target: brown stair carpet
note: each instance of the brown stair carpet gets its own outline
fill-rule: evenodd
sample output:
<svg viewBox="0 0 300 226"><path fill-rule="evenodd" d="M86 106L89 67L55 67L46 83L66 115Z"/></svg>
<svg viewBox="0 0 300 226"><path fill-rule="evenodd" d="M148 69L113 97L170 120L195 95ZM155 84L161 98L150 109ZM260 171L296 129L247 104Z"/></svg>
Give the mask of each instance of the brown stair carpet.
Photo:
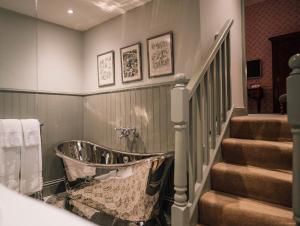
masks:
<svg viewBox="0 0 300 226"><path fill-rule="evenodd" d="M226 163L217 163L213 168L211 174L211 179L212 189L240 196L252 198L263 201L271 202L275 204L280 204L291 208L292 180L292 174L288 173L278 172L261 168L254 167L250 166L242 166L234 165Z"/></svg>
<svg viewBox="0 0 300 226"><path fill-rule="evenodd" d="M231 121L231 138L224 139L222 143L222 150L223 162L217 163L212 167L211 174L211 186L212 190L203 194L199 201L199 224L209 226L295 226L293 215L291 208L292 198L292 137L286 116L278 115L249 115L251 116L234 117Z"/></svg>
<svg viewBox="0 0 300 226"><path fill-rule="evenodd" d="M275 205L258 201L252 199L244 198L228 194L217 192L211 191L204 194L200 199L200 209L199 207L201 223L210 226L294 226L293 216L290 209Z"/></svg>
<svg viewBox="0 0 300 226"><path fill-rule="evenodd" d="M232 138L228 138L223 140L222 145L222 151L223 161L234 164L251 165L255 166L260 167L277 170L292 170L292 142L280 142L257 140L253 140Z"/></svg>
<svg viewBox="0 0 300 226"><path fill-rule="evenodd" d="M290 127L287 121L287 116L279 115L252 115L250 116L233 117L231 121L231 125L230 132L232 137L246 139L266 140L275 141L292 141L292 137Z"/></svg>

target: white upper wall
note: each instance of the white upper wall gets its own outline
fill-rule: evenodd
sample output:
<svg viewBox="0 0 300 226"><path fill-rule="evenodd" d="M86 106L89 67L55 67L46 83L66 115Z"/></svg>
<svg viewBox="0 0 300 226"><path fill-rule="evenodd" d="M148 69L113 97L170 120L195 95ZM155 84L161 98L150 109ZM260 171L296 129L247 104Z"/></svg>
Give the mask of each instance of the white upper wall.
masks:
<svg viewBox="0 0 300 226"><path fill-rule="evenodd" d="M199 4L198 0L153 0L152 2L128 12L122 15L96 27L84 33L84 77L83 81L84 85L84 92L93 92L150 84L164 82L173 80L174 76L168 76L148 79L147 50L147 38L164 33L169 31L173 31L174 39L175 73L185 73L190 77L199 61L200 45ZM135 82L122 84L121 77L120 54L120 48L136 43L137 42L142 42L142 60L143 80L139 82ZM115 50L115 71L116 83L114 86L98 88L97 65L97 55L111 50Z"/></svg>
<svg viewBox="0 0 300 226"><path fill-rule="evenodd" d="M128 12L83 33L45 22L40 21L5 10L0 8L0 88L38 90L56 92L96 92L128 87L171 81L175 76L167 76L148 79L147 51L146 40L150 37L170 31L174 32L175 73L185 73L189 78L193 75L207 55L208 51L214 40L214 36L220 31L226 20L232 18L234 22L231 32L231 47L233 102L236 107L243 107L242 64L241 0L153 0L152 2ZM143 81L122 84L121 80L120 57L120 48L138 42L142 42ZM98 88L97 65L97 55L111 50L115 50L115 67L116 85L103 88Z"/></svg>
<svg viewBox="0 0 300 226"><path fill-rule="evenodd" d="M83 33L56 25L41 21L6 10L0 8L0 28L1 32L0 39L0 88L28 90L36 91L37 90L53 92L82 92L82 79Z"/></svg>
<svg viewBox="0 0 300 226"><path fill-rule="evenodd" d="M201 53L202 61L207 56L209 48L212 44L214 40L214 36L220 31L227 20L231 18L235 21L231 29L231 76L232 92L233 104L237 107L244 108L243 95L243 82L242 78L243 74L242 67L242 39L241 8L241 0L200 0L201 41Z"/></svg>
<svg viewBox="0 0 300 226"><path fill-rule="evenodd" d="M0 32L1 30L0 39L0 88L26 89L33 90L37 90L37 55L36 51L37 41L37 25L36 20L0 8Z"/></svg>
<svg viewBox="0 0 300 226"><path fill-rule="evenodd" d="M39 21L38 26L38 86L39 90L53 91L58 92L71 92L80 93L82 92L83 54L83 33L76 31L53 24L45 22Z"/></svg>

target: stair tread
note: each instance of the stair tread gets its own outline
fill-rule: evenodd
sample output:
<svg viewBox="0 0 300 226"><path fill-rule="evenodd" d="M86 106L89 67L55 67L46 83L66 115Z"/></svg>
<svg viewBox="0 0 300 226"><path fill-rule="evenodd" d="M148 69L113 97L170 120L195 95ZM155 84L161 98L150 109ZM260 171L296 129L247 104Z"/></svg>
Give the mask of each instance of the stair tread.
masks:
<svg viewBox="0 0 300 226"><path fill-rule="evenodd" d="M222 141L225 142L233 142L246 144L255 145L270 145L276 147L284 147L290 149L294 148L293 147L293 142L289 141L279 141L261 140L246 139L242 138L234 138L230 137L232 138L226 138Z"/></svg>
<svg viewBox="0 0 300 226"><path fill-rule="evenodd" d="M225 193L214 191L210 191L203 194L200 199L200 209L199 207L200 215L200 223L204 224L213 225L231 226L235 226L242 225L239 223L243 222L243 226L254 226L258 225L263 226L294 226L295 224L293 220L293 214L290 208L285 207L281 206L248 198L244 198L237 196Z"/></svg>
<svg viewBox="0 0 300 226"><path fill-rule="evenodd" d="M237 195L253 198L258 200L270 202L286 206L291 207L292 199L291 195L292 191L292 172L284 172L271 170L257 167L249 166L243 166L221 162L214 165L212 169L211 175L212 175L211 179L212 189Z"/></svg>
<svg viewBox="0 0 300 226"><path fill-rule="evenodd" d="M288 125L288 120L286 115L249 115L245 116L239 116L231 118L231 129L230 129L232 137L259 140L290 141L292 140L292 136L289 124Z"/></svg>
<svg viewBox="0 0 300 226"><path fill-rule="evenodd" d="M236 116L232 117L232 119L237 120L244 120L257 121L261 120L262 121L279 121L288 122L288 118L287 115L275 114L247 114L249 115L240 116Z"/></svg>
<svg viewBox="0 0 300 226"><path fill-rule="evenodd" d="M240 174L247 173L249 174L250 173L259 175L265 177L271 177L275 179L278 179L286 181L292 181L292 171L279 171L268 169L263 168L249 165L240 165L223 162L218 162L220 163L216 163L213 167L214 170L222 170L233 171Z"/></svg>
<svg viewBox="0 0 300 226"><path fill-rule="evenodd" d="M277 170L288 171L292 171L292 161L293 143L291 142L266 141L262 140L255 140L235 138L227 138L222 141L222 151L223 161L231 163L245 165L250 165L272 169Z"/></svg>

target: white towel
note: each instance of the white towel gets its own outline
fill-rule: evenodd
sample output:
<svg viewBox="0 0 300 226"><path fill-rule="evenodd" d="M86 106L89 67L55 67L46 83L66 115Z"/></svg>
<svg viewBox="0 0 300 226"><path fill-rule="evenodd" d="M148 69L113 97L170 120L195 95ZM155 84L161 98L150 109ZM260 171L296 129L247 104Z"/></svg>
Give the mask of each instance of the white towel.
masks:
<svg viewBox="0 0 300 226"><path fill-rule="evenodd" d="M41 145L40 128L40 124L38 120L34 119L24 119L26 120L21 120L22 128L23 126L24 145L21 150L21 167L20 192L23 194L30 195L34 193L42 190L43 181L42 176L42 152Z"/></svg>
<svg viewBox="0 0 300 226"><path fill-rule="evenodd" d="M15 191L19 192L19 187L20 179L19 181L20 173L20 155L21 147L23 144L22 129L21 124L19 120L5 119L1 119L0 122L0 183Z"/></svg>
<svg viewBox="0 0 300 226"><path fill-rule="evenodd" d="M7 148L20 147L23 145L22 126L21 128L20 120L14 119L2 119L0 123L2 128L0 131L1 142L0 146Z"/></svg>
<svg viewBox="0 0 300 226"><path fill-rule="evenodd" d="M40 135L40 123L38 120L34 119L22 119L21 122L23 130L24 142L24 146L30 146L39 145L40 143L41 138Z"/></svg>

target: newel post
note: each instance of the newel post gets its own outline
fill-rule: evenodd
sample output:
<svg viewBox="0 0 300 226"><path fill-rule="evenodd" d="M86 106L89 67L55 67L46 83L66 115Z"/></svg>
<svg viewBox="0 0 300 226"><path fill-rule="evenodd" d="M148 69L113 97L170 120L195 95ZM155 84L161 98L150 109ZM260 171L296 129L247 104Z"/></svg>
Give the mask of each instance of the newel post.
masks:
<svg viewBox="0 0 300 226"><path fill-rule="evenodd" d="M292 70L291 74L287 79L287 100L288 120L290 124L292 129L293 139L293 206L294 218L298 226L300 226L300 102L299 97L300 99L300 54L295 54L297 55L292 56L289 61L289 65Z"/></svg>
<svg viewBox="0 0 300 226"><path fill-rule="evenodd" d="M185 86L187 81L186 77L182 74L175 75L176 84L171 91L171 119L174 123L175 135L175 158L174 181L174 187L175 191L174 202L171 215L172 226L180 226L189 225L189 214L187 204L187 149L188 145L187 138L187 127L189 111L189 104L188 91Z"/></svg>

